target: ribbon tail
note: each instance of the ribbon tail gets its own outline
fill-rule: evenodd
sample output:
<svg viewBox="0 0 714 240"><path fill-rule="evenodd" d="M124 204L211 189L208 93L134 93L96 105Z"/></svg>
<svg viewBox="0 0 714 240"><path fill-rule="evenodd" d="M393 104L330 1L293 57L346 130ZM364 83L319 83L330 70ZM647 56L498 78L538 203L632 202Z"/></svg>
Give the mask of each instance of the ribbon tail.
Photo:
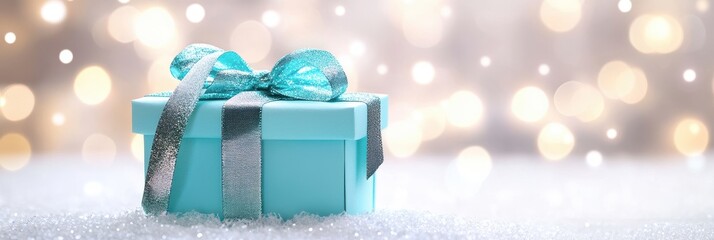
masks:
<svg viewBox="0 0 714 240"><path fill-rule="evenodd" d="M276 97L272 97L260 91L249 91L240 93L228 100L223 106L222 121L222 164L223 214L225 219L238 218L245 218L254 219L260 217L262 213L262 133L261 124L262 106L266 103L281 99Z"/></svg>
<svg viewBox="0 0 714 240"><path fill-rule="evenodd" d="M182 138L189 119L200 97L204 81L209 75L213 66L222 53L218 52L205 56L194 65L169 98L161 114L156 130L151 150L148 168L145 181L142 205L147 213L162 214L168 210L171 188L177 159Z"/></svg>
<svg viewBox="0 0 714 240"><path fill-rule="evenodd" d="M350 102L362 102L366 104L368 116L367 123L367 167L366 178L369 179L376 171L383 162L384 161L381 131L381 109L379 97L366 93L345 93L335 100L337 101Z"/></svg>

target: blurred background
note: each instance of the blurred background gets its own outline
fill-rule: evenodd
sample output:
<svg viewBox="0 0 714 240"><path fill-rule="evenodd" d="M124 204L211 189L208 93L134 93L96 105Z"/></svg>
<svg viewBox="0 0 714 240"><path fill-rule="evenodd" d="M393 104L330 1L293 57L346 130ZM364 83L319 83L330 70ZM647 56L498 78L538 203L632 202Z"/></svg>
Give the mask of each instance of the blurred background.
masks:
<svg viewBox="0 0 714 240"><path fill-rule="evenodd" d="M709 147L709 129L712 125L714 40L707 37L714 29L709 0L663 1L610 0L606 1L567 0L511 1L392 0L375 2L349 1L155 1L11 0L0 3L0 171L20 171L39 156L80 155L87 161L106 164L131 158L142 162L142 138L131 133L130 101L153 92L172 90L178 82L169 75L169 62L186 44L202 42L237 51L256 69L269 69L277 59L295 49L308 47L326 49L336 55L348 74L350 90L390 94L390 127L384 132L387 161L401 161L421 156L439 156L483 175L500 156L524 156L535 161L581 161L594 168L611 159L692 161L700 166Z"/></svg>

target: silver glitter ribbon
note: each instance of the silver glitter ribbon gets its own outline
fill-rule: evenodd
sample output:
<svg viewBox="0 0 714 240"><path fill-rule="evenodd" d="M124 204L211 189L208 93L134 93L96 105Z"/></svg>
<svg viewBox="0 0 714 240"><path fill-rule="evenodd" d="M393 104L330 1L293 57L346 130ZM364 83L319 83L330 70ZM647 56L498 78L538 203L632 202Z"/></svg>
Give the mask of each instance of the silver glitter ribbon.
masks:
<svg viewBox="0 0 714 240"><path fill-rule="evenodd" d="M223 107L222 120L222 166L223 214L225 218L257 218L261 216L262 210L261 187L262 161L261 130L262 107L265 103L278 100L297 100L363 102L368 108L367 139L367 179L374 174L383 161L380 119L380 102L378 97L367 93L344 93L347 83L344 72L334 56L325 51L309 49L296 51L283 57L271 71L253 71L235 52L227 51L205 44L193 44L184 49L172 62L172 75L183 80L172 93L158 93L149 95L169 97L159 120L151 151L142 204L147 213L162 214L168 209L175 166L184 132L193 111L200 99L228 99Z"/></svg>

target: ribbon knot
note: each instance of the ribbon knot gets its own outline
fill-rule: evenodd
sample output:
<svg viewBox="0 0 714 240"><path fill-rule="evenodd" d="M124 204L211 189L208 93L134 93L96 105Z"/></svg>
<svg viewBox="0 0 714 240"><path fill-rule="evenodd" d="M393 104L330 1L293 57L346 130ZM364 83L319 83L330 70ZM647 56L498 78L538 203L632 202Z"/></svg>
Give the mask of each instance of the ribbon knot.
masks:
<svg viewBox="0 0 714 240"><path fill-rule="evenodd" d="M228 99L244 91L266 90L273 94L289 97L293 99L319 101L328 101L336 98L344 93L347 87L347 81L345 73L337 60L327 51L315 49L304 49L293 52L280 59L270 71L258 70L251 69L245 61L236 52L223 50L214 46L206 44L190 44L176 56L171 64L171 72L174 77L180 80L184 79L188 73L202 58L214 54L218 54L217 59L203 85L204 92L199 99Z"/></svg>

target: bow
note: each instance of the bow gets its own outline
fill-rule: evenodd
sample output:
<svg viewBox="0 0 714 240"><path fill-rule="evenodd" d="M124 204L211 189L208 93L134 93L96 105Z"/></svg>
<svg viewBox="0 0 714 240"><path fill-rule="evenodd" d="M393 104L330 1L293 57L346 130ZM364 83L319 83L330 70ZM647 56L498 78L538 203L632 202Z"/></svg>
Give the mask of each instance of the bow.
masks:
<svg viewBox="0 0 714 240"><path fill-rule="evenodd" d="M175 166L181 140L189 119L199 99L228 99L223 107L222 126L223 211L225 218L254 218L260 216L262 210L261 193L261 109L264 103L280 100L343 101L364 102L368 108L367 163L367 179L371 176L383 161L383 156L381 140L379 99L373 95L361 93L343 94L347 87L346 75L333 55L324 50L306 49L293 52L280 59L270 71L258 71L251 69L237 53L205 44L192 44L180 52L172 62L170 70L173 76L182 81L173 92L156 93L148 95L169 97L159 120L151 150L142 204L148 213L163 213L167 210Z"/></svg>

